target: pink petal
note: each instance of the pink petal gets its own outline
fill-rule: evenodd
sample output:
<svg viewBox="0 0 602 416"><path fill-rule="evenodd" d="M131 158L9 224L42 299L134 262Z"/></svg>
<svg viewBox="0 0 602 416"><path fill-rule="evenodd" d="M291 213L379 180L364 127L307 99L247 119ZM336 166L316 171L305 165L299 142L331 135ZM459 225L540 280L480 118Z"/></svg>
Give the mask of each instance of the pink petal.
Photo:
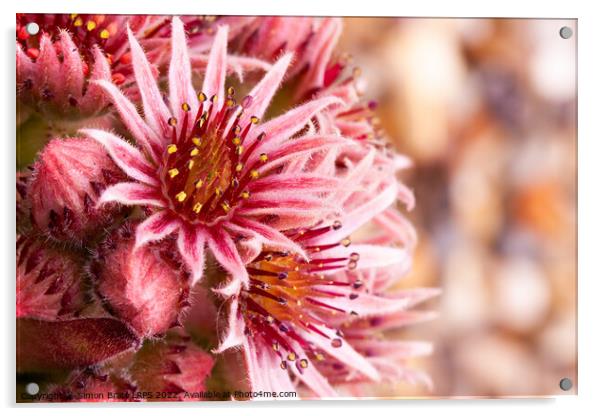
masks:
<svg viewBox="0 0 602 416"><path fill-rule="evenodd" d="M245 233L250 233L259 238L265 245L279 248L296 253L305 258L307 257L303 248L280 232L273 228L256 221L240 217L236 219L236 223L229 223L227 227L243 234Z"/></svg>
<svg viewBox="0 0 602 416"><path fill-rule="evenodd" d="M251 105L246 109L240 121L240 125L246 125L252 116L256 116L260 119L262 118L276 91L277 91L288 68L292 59L292 53L287 53L280 58L265 75L261 81L254 87L248 95L252 97Z"/></svg>
<svg viewBox="0 0 602 416"><path fill-rule="evenodd" d="M92 129L81 129L81 133L95 140L104 146L113 160L128 176L145 183L149 185L158 186L159 183L155 176L155 170L146 160L140 151L122 139L111 133L102 130Z"/></svg>
<svg viewBox="0 0 602 416"><path fill-rule="evenodd" d="M47 34L43 34L40 43L40 50L39 55L36 61L39 73L38 74L40 86L44 85L48 85L48 86L59 102L67 100L61 100L65 96L62 84L64 80L64 76L61 70L61 66L56 51L52 42Z"/></svg>
<svg viewBox="0 0 602 416"><path fill-rule="evenodd" d="M371 198L365 203L356 208L341 219L342 227L328 234L334 241L343 239L368 222L395 202L397 194L397 187L395 183L386 188L377 195Z"/></svg>
<svg viewBox="0 0 602 416"><path fill-rule="evenodd" d="M228 313L228 326L225 335L216 349L211 352L216 353L221 353L230 348L236 347L244 344L245 339L244 330L244 321L239 314L239 306L238 297L235 296L230 303Z"/></svg>
<svg viewBox="0 0 602 416"><path fill-rule="evenodd" d="M386 357L395 360L404 360L414 357L431 355L433 351L433 346L431 342L417 341L401 341L372 339L361 339L353 342L355 349L368 350L370 351L375 355Z"/></svg>
<svg viewBox="0 0 602 416"><path fill-rule="evenodd" d="M137 226L136 231L136 237L135 248L141 247L147 243L153 241L161 240L168 235L176 231L180 225L177 219L176 220L168 210L162 210L147 218L147 219Z"/></svg>
<svg viewBox="0 0 602 416"><path fill-rule="evenodd" d="M355 270L382 268L395 265L403 270L411 265L412 257L407 250L398 248L384 246L364 244L352 244L348 247L340 246L335 247L323 252L316 253L311 257L315 259L334 257L348 257L353 253L359 254L359 259ZM337 241L327 238L324 243ZM401 268L401 265L406 265L406 267Z"/></svg>
<svg viewBox="0 0 602 416"><path fill-rule="evenodd" d="M340 100L333 97L326 97L311 101L263 124L256 129L258 135L262 132L266 132L267 136L263 140L250 157L249 160L254 161L262 153L270 153L274 151L285 141L305 126L310 120L313 115L329 106L340 104Z"/></svg>
<svg viewBox="0 0 602 416"><path fill-rule="evenodd" d="M97 85L104 90L111 99L115 107L119 113L122 120L136 141L141 145L152 155L155 162L159 162L164 150L162 140L145 122L139 114L135 106L113 83L103 80L99 80L90 85Z"/></svg>
<svg viewBox="0 0 602 416"><path fill-rule="evenodd" d="M130 182L124 182L116 184L105 189L97 203L98 206L108 202L117 202L126 205L147 205L164 208L165 204L160 194L156 188L150 187L142 184Z"/></svg>
<svg viewBox="0 0 602 416"><path fill-rule="evenodd" d="M240 208L240 212L248 216L266 215L269 214L286 216L290 215L322 217L330 213L334 214L338 212L338 206L326 203L324 199L311 197L295 197L286 195L280 196L270 193L265 199L260 197L253 197L245 202L244 206Z"/></svg>
<svg viewBox="0 0 602 416"><path fill-rule="evenodd" d="M241 83L244 81L244 72L259 70L268 71L272 66L272 64L257 58L228 54L227 61L227 69L228 73L235 73ZM205 70L209 61L209 56L205 54L199 54L191 57L191 64L193 68Z"/></svg>
<svg viewBox="0 0 602 416"><path fill-rule="evenodd" d="M69 94L73 95L73 97L79 100L83 93L84 77L83 64L82 59L77 48L73 42L70 35L65 31L60 31L60 44L63 56L63 69L65 72L65 83L64 87Z"/></svg>
<svg viewBox="0 0 602 416"><path fill-rule="evenodd" d="M182 22L179 18L174 17L172 21L172 54L169 69L169 82L170 102L173 115L179 120L183 120L185 112L182 108L182 104L187 103L190 108L190 112L189 117L194 117L198 108L198 101L191 80L191 68L186 39ZM189 127L192 127L190 122Z"/></svg>
<svg viewBox="0 0 602 416"><path fill-rule="evenodd" d="M132 63L137 84L142 99L146 121L156 133L159 136L167 135L170 131L168 124L168 119L172 116L164 102L160 91L155 80L151 66L138 42L128 26L128 36L132 58Z"/></svg>
<svg viewBox="0 0 602 416"><path fill-rule="evenodd" d="M111 70L108 62L105 56L98 46L94 45L92 48L92 53L94 61L89 80L88 87L81 103L82 111L91 112L96 109L98 109L99 103L104 104L105 93L94 81L102 80L111 81Z"/></svg>
<svg viewBox="0 0 602 416"><path fill-rule="evenodd" d="M265 172L293 159L298 159L329 149L335 149L349 142L348 139L333 135L329 136L306 136L283 143L278 149L268 155L270 160L259 168L260 173Z"/></svg>
<svg viewBox="0 0 602 416"><path fill-rule="evenodd" d="M348 366L355 369L374 381L379 381L380 377L376 369L371 365L369 361L350 346L348 342L343 339L339 338L333 330L324 326L318 326L318 329L331 339L327 339L321 335L311 331L307 332L303 332L302 336L310 342L314 343L317 347L323 350L335 359ZM341 339L341 347L333 347L330 341L336 338Z"/></svg>
<svg viewBox="0 0 602 416"><path fill-rule="evenodd" d="M291 365L290 367L295 375L310 389L320 398L333 398L338 396L338 394L323 375L319 372L315 366L315 363L308 359L309 365L301 371L295 365ZM295 349L301 350L301 347L297 343L293 342L294 345L299 347Z"/></svg>
<svg viewBox="0 0 602 416"><path fill-rule="evenodd" d="M388 209L383 212L374 218L375 223L379 224L388 234L393 241L401 241L410 251L415 247L417 240L416 230L410 222L398 211L394 209Z"/></svg>
<svg viewBox="0 0 602 416"><path fill-rule="evenodd" d="M303 194L317 192L327 192L340 185L340 180L336 178L328 177L306 173L302 174L286 174L270 175L252 182L248 185L252 195L256 196L260 193L268 191L273 191L280 194L287 193Z"/></svg>
<svg viewBox="0 0 602 416"><path fill-rule="evenodd" d="M202 227L186 226L182 226L181 225L177 243L179 251L190 270L192 275L192 279L191 286L201 279L203 274L205 260L204 259L205 244L208 237Z"/></svg>
<svg viewBox="0 0 602 416"><path fill-rule="evenodd" d="M209 98L215 95L217 96L217 108L221 108L224 101L224 87L226 74L227 54L228 26L220 26L217 31L210 53L209 59L203 83L202 91Z"/></svg>
<svg viewBox="0 0 602 416"><path fill-rule="evenodd" d="M208 241L209 247L217 261L223 266L226 271L232 275L233 281L237 281L242 283L247 288L249 279L247 271L239 255L236 247L230 235L221 227L217 227L212 229L208 230L209 236Z"/></svg>
<svg viewBox="0 0 602 416"><path fill-rule="evenodd" d="M342 287L327 285L317 287L323 290L344 295L339 297L327 298L319 297L318 300L329 305L343 310L349 313L353 312L360 317L366 317L390 314L406 309L413 305L413 299L409 297L405 298L402 297L398 298L379 296L366 293L358 293L346 287ZM353 293L359 297L352 299L348 296Z"/></svg>
<svg viewBox="0 0 602 416"><path fill-rule="evenodd" d="M324 74L327 66L331 59L333 51L338 41L342 31L342 22L341 18L325 18L317 31L312 38L308 47L309 55L307 59L311 64L307 73L300 84L301 89L297 94L297 98L307 92L324 86Z"/></svg>

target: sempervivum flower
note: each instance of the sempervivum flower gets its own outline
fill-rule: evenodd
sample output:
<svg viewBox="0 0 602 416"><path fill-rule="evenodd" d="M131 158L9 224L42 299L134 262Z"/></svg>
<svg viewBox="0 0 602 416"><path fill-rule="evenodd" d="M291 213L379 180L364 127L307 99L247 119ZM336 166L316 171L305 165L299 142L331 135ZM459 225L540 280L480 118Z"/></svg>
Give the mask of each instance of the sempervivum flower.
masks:
<svg viewBox="0 0 602 416"><path fill-rule="evenodd" d="M352 244L348 236L384 210L395 200L395 188L390 186L375 194L370 201L358 206L339 221L307 229L296 229L286 233L311 256L306 260L293 253L266 247L247 267L252 285L230 303L228 329L217 351L221 352L229 348L242 345L252 390L283 391L295 390L293 379L300 379L312 392L313 396L333 397L337 394L332 385L341 381L338 376L344 372L356 381L378 381L390 375L372 355L371 344L364 344L354 335L348 335L345 330L359 320L380 317L386 318L405 313L416 304L435 295L438 291L430 289L410 290L387 294L374 290L374 276L394 270L405 273L410 256L408 250L387 245L364 243ZM368 342L374 339L373 333L365 336Z"/></svg>
<svg viewBox="0 0 602 416"><path fill-rule="evenodd" d="M284 55L237 106L232 88L225 89L227 28L223 26L218 29L210 54L201 93L195 94L191 81L190 66L182 22L174 17L172 28L172 55L169 71L169 106L165 104L161 93L152 76L150 65L134 35L130 31L129 39L134 71L142 99L145 118L140 117L135 107L114 84L102 81L96 83L106 91L139 147L135 147L111 133L87 128L83 133L103 144L115 161L134 181L115 184L103 193L99 203L115 202L153 207L153 214L136 228L136 248L174 233L178 234L177 247L192 273L194 283L202 276L204 264L204 249L207 245L217 260L235 278L223 292L236 293L241 282L248 286L248 275L232 237L240 235L294 251L302 252L299 246L270 224L312 224L335 209L335 204L325 203L324 195L337 186L337 179L307 172L282 171L282 166L296 157L340 146L342 138L320 135L302 136L293 140L315 114L327 107L338 103L337 99L327 97L311 101L265 123L259 123L282 79L291 59L291 54Z"/></svg>
<svg viewBox="0 0 602 416"><path fill-rule="evenodd" d="M17 269L16 284L17 291L16 298L16 316L20 318L36 318L50 320L63 319L76 316L85 305L85 298L81 279L82 271L74 257L62 251L54 249L47 244L31 237L19 236L16 244L17 254L16 271Z"/></svg>
<svg viewBox="0 0 602 416"><path fill-rule="evenodd" d="M134 237L128 225L114 231L99 247L90 268L98 293L105 302L109 310L132 327L138 335L146 337L165 333L171 327L178 325L179 315L187 304L188 292L188 277L166 246L160 244L148 245L138 250L134 250Z"/></svg>
<svg viewBox="0 0 602 416"><path fill-rule="evenodd" d="M123 174L99 144L92 140L84 138L69 138L65 139L54 139L45 146L33 168L33 174L27 192L27 197L31 206L32 222L38 229L56 239L73 241L78 243L90 238L94 238L96 233L108 224L120 210L113 207L96 208L96 203L102 191L108 186L121 180Z"/></svg>

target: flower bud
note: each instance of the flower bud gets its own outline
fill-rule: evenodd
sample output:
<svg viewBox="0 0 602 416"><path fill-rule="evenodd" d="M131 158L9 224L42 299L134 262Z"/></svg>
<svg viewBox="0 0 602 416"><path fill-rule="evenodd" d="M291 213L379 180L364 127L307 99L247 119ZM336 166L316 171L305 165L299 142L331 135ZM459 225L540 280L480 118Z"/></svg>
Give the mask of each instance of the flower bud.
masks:
<svg viewBox="0 0 602 416"><path fill-rule="evenodd" d="M82 270L73 258L68 254L53 248L47 244L31 237L18 236L16 247L17 253L16 276L16 317L21 318L36 318L50 320L73 317L85 306L85 299L81 283Z"/></svg>
<svg viewBox="0 0 602 416"><path fill-rule="evenodd" d="M148 343L137 353L134 363L130 369L130 374L135 381L140 391L154 391L161 392L166 396L154 398L161 401L182 400L200 400L204 399L193 394L204 391L206 379L211 373L214 363L213 357L195 345L186 337L172 336L167 342L155 343Z"/></svg>
<svg viewBox="0 0 602 416"><path fill-rule="evenodd" d="M104 300L109 311L126 322L141 336L151 336L165 333L170 327L179 326L179 314L188 303L188 276L181 265L171 257L173 250L168 242L161 244L146 245L137 249L134 246L134 234L128 225L112 233L100 246L92 263L90 270L96 282L96 290Z"/></svg>
<svg viewBox="0 0 602 416"><path fill-rule="evenodd" d="M33 224L40 230L47 233L55 239L81 242L94 235L110 222L113 216L118 214L122 208L115 206L96 208L96 203L103 190L108 186L122 179L122 175L102 146L90 139L70 138L66 139L54 139L46 145L34 166L33 176L27 193L31 206Z"/></svg>

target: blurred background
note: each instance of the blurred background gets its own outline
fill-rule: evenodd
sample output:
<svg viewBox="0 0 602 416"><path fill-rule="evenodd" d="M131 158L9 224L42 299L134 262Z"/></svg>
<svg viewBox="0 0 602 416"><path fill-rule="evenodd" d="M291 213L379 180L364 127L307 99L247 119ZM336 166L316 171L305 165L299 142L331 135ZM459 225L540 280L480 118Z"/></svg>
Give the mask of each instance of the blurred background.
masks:
<svg viewBox="0 0 602 416"><path fill-rule="evenodd" d="M576 21L516 19L437 19L347 18L339 50L350 52L368 81L367 97L379 100L378 117L397 148L414 160L415 165L403 178L416 193L417 206L410 215L418 230L419 239L414 268L400 286L439 286L444 294L429 307L439 310L439 319L399 332L402 338L431 340L435 346L434 355L414 363L432 376L435 390L404 384L380 387L380 396L522 396L563 394L558 382L564 377L572 378L574 387L565 394L576 394L576 166ZM558 34L563 25L573 29L574 34L568 41Z"/></svg>

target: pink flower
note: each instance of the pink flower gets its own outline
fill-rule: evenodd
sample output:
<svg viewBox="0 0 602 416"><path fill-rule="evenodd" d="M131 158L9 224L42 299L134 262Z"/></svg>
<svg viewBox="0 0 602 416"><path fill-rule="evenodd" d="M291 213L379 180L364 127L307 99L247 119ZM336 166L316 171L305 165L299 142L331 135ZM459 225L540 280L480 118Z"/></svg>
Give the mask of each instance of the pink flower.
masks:
<svg viewBox="0 0 602 416"><path fill-rule="evenodd" d="M424 344L406 344L398 357L391 355L396 342L384 343L373 342L379 325L375 324L364 330L365 322L386 322L410 316L409 308L439 293L433 289L420 289L384 293L391 283L394 270L397 279L408 270L411 263L411 249L367 242L351 243L350 235L388 209L396 198L396 186L389 184L379 189L368 199L352 208L341 220L311 228L297 228L286 233L309 254L309 260L304 259L294 253L266 247L247 265L251 286L231 300L228 318L228 329L217 351L222 352L229 348L242 346L252 390L295 391L295 379L300 379L311 392L311 396L332 397L338 395L332 385L345 381L381 381L390 377L393 371L385 365L387 359L399 358L404 350L407 357L422 351ZM406 369L404 362L392 361L388 364L402 372Z"/></svg>
<svg viewBox="0 0 602 416"><path fill-rule="evenodd" d="M64 319L76 316L85 307L85 298L81 278L82 271L74 256L54 248L32 237L18 236L16 245L17 255L16 268L17 272L16 283L16 317L21 318L34 318L50 320Z"/></svg>
<svg viewBox="0 0 602 416"><path fill-rule="evenodd" d="M96 208L97 201L101 193L106 187L122 180L124 175L98 143L86 138L68 138L66 139L54 139L45 146L33 168L33 175L27 190L27 195L31 208L32 222L37 229L56 239L81 243L95 234L119 215L120 209L115 207Z"/></svg>
<svg viewBox="0 0 602 416"><path fill-rule="evenodd" d="M193 283L200 279L203 272L206 245L220 264L234 277L232 284L223 289L223 293L236 293L241 282L248 287L248 274L235 244L238 235L302 254L303 250L271 224L313 224L335 210L336 204L326 204L324 196L338 184L338 179L308 172L290 171L282 169L291 159L341 146L342 139L336 136L306 135L293 140L315 114L339 102L331 96L311 101L265 123L260 122L289 65L292 56L288 53L278 60L265 76L237 106L232 88L225 89L227 28L223 26L218 29L210 54L201 93L195 94L191 81L190 66L182 22L174 17L172 28L172 55L169 71L169 105L165 104L163 97L152 75L151 67L134 35L130 31L129 38L135 76L142 99L145 118L140 117L135 107L113 84L103 81L96 82L107 93L139 147L135 147L113 134L102 130L86 129L81 131L105 146L113 159L134 181L115 184L104 192L98 203L114 202L152 207L153 212L136 230L136 248L177 232L177 247L193 275Z"/></svg>
<svg viewBox="0 0 602 416"><path fill-rule="evenodd" d="M170 328L178 325L180 313L187 304L188 292L188 278L175 259L170 258L169 246L163 245L148 245L138 250L134 250L134 239L129 225L114 231L100 246L95 255L90 270L93 275L97 291L112 313L130 325L139 336L146 337L163 334Z"/></svg>

